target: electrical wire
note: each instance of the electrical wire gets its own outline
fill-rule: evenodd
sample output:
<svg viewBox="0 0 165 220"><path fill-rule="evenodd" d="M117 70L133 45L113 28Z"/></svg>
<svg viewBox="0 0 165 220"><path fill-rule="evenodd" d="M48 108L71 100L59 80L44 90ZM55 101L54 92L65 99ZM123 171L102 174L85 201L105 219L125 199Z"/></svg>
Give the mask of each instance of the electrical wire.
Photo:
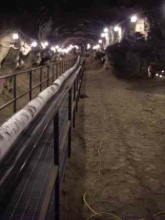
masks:
<svg viewBox="0 0 165 220"><path fill-rule="evenodd" d="M98 178L91 183L93 184L95 183L100 179L101 175L101 164L102 166L101 154L100 150L102 147L102 142L101 140L98 150L98 154L100 159L99 164Z"/></svg>
<svg viewBox="0 0 165 220"><path fill-rule="evenodd" d="M100 216L107 215L110 217L111 217L112 220L123 220L121 218L114 214L106 212L99 212L99 213L92 209L90 205L88 204L86 200L86 194L87 196L86 192L83 197L83 200L86 205L90 211L94 213L93 215L88 218L88 220L89 220L96 216Z"/></svg>
<svg viewBox="0 0 165 220"><path fill-rule="evenodd" d="M87 193L85 191L85 194L83 196L83 200L84 204L88 207L87 208L94 214L90 216L87 220L91 220L93 218L97 216L99 217L99 216L101 217L107 215L107 217L108 217L112 220L122 220L121 218L116 215L112 213L104 212L96 212L88 203L86 199L86 197ZM101 164L102 166L101 154L102 142L101 140L98 148L98 153L100 160L99 165L98 178L92 182L90 183L93 184L95 183L100 179L101 175ZM157 216L165 214L165 211L160 211L162 212L159 212L153 215L153 217L157 217ZM142 219L138 219L141 220L145 220L144 218ZM103 128L102 130L102 135L103 133Z"/></svg>
<svg viewBox="0 0 165 220"><path fill-rule="evenodd" d="M121 218L114 214L106 212L97 212L93 209L92 208L88 203L86 200L86 197L87 193L85 192L84 196L83 194L83 199L84 203L88 208L92 213L93 211L93 215L88 218L88 220L92 219L94 217L98 216L102 217L102 216L106 215L112 220L122 220ZM93 184L95 183L100 179L101 175L101 164L102 166L101 154L102 142L101 140L98 148L98 155L100 159L99 166L98 175L97 179L90 183ZM103 128L101 133L103 134Z"/></svg>

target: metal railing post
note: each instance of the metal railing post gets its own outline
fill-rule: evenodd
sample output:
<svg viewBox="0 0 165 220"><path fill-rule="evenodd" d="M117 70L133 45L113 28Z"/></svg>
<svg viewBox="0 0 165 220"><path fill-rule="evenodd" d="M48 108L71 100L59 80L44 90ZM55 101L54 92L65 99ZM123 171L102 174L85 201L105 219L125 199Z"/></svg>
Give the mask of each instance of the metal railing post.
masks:
<svg viewBox="0 0 165 220"><path fill-rule="evenodd" d="M61 61L61 76L63 73L63 61Z"/></svg>
<svg viewBox="0 0 165 220"><path fill-rule="evenodd" d="M42 67L40 70L40 93L42 90Z"/></svg>
<svg viewBox="0 0 165 220"><path fill-rule="evenodd" d="M57 165L59 167L59 143L60 145L59 140L59 112L57 112L54 118L54 165ZM56 180L54 188L55 196L55 205L54 203L55 207L54 206L55 210L55 220L59 220L60 216L59 212L60 212L59 206L60 200L60 193L59 176L59 169L58 170L57 178Z"/></svg>
<svg viewBox="0 0 165 220"><path fill-rule="evenodd" d="M69 130L68 139L68 157L71 157L71 139L72 125L72 87L69 91L68 102L68 119L71 123Z"/></svg>
<svg viewBox="0 0 165 220"><path fill-rule="evenodd" d="M47 88L49 85L49 78L50 72L49 71L50 69L48 65L47 70Z"/></svg>
<svg viewBox="0 0 165 220"><path fill-rule="evenodd" d="M73 99L75 104L75 106L73 114L73 128L75 128L76 114L76 79L74 82L74 88L73 86L74 90L74 95Z"/></svg>
<svg viewBox="0 0 165 220"><path fill-rule="evenodd" d="M65 72L67 69L67 61L65 59Z"/></svg>
<svg viewBox="0 0 165 220"><path fill-rule="evenodd" d="M76 101L76 113L78 110L78 76L77 76L75 81L75 85L77 94Z"/></svg>
<svg viewBox="0 0 165 220"><path fill-rule="evenodd" d="M31 102L32 98L32 71L30 71L29 74L29 99Z"/></svg>
<svg viewBox="0 0 165 220"><path fill-rule="evenodd" d="M64 58L63 63L64 73L66 71L65 66L65 60Z"/></svg>
<svg viewBox="0 0 165 220"><path fill-rule="evenodd" d="M52 85L55 79L55 64L53 64L53 69L52 72L53 70L52 75L53 73L52 81Z"/></svg>
<svg viewBox="0 0 165 220"><path fill-rule="evenodd" d="M58 77L58 73L59 69L58 65L59 67L59 62L57 62L56 73L56 80Z"/></svg>
<svg viewBox="0 0 165 220"><path fill-rule="evenodd" d="M84 69L81 69L80 74L79 72L81 81L80 83L79 94L79 99L80 97L81 90L83 77L84 71Z"/></svg>
<svg viewBox="0 0 165 220"><path fill-rule="evenodd" d="M62 60L62 75L64 72L64 60Z"/></svg>
<svg viewBox="0 0 165 220"><path fill-rule="evenodd" d="M78 100L79 102L80 90L80 84L79 86L80 78L80 71L78 74Z"/></svg>
<svg viewBox="0 0 165 220"><path fill-rule="evenodd" d="M62 62L61 60L60 63L60 77L62 74L62 64L61 66Z"/></svg>
<svg viewBox="0 0 165 220"><path fill-rule="evenodd" d="M68 69L69 69L68 58L67 61L67 66L66 64L67 68Z"/></svg>
<svg viewBox="0 0 165 220"><path fill-rule="evenodd" d="M16 100L17 102L16 98L16 94L17 96L16 91L16 75L14 75L14 89L13 87L14 91L13 89L14 103L14 108L13 109L15 114L17 110L17 105Z"/></svg>

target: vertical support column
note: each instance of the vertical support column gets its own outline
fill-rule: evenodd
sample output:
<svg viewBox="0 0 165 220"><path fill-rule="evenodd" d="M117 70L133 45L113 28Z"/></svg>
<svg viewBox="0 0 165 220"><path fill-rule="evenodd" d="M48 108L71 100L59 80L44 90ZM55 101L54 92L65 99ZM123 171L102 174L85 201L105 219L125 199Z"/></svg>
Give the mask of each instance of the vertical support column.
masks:
<svg viewBox="0 0 165 220"><path fill-rule="evenodd" d="M56 80L58 78L59 74L58 75L59 67L59 62L57 62L56 71Z"/></svg>
<svg viewBox="0 0 165 220"><path fill-rule="evenodd" d="M66 72L66 60L64 58L64 72Z"/></svg>
<svg viewBox="0 0 165 220"><path fill-rule="evenodd" d="M78 74L78 101L79 103L80 91L80 74L81 70Z"/></svg>
<svg viewBox="0 0 165 220"><path fill-rule="evenodd" d="M47 68L47 88L49 85L49 74L50 76L49 72L50 68L49 70L49 65Z"/></svg>
<svg viewBox="0 0 165 220"><path fill-rule="evenodd" d="M74 90L74 95L73 99L75 104L73 115L73 128L75 128L76 116L76 79L74 82L74 88L73 86Z"/></svg>
<svg viewBox="0 0 165 220"><path fill-rule="evenodd" d="M53 70L52 75L53 73L52 81L52 85L55 79L55 64L53 64L53 69L52 72Z"/></svg>
<svg viewBox="0 0 165 220"><path fill-rule="evenodd" d="M71 140L72 126L72 87L69 91L68 102L68 120L71 122L69 130L68 139L68 157L71 157Z"/></svg>
<svg viewBox="0 0 165 220"><path fill-rule="evenodd" d="M78 76L77 76L75 81L75 85L77 94L76 101L76 113L78 110L78 91L79 93L78 88Z"/></svg>
<svg viewBox="0 0 165 220"><path fill-rule="evenodd" d="M29 99L31 102L32 98L32 71L30 71L29 74Z"/></svg>
<svg viewBox="0 0 165 220"><path fill-rule="evenodd" d="M59 164L60 166L59 161L59 112L57 112L54 119L54 165L58 166L58 172L57 177L54 188L55 198L55 220L59 220L60 218L60 208L59 210L60 204L60 193L59 176Z"/></svg>
<svg viewBox="0 0 165 220"><path fill-rule="evenodd" d="M67 71L69 69L68 64L68 56L66 59L66 65Z"/></svg>
<svg viewBox="0 0 165 220"><path fill-rule="evenodd" d="M13 110L15 114L17 110L17 105L16 100L17 102L16 98L16 94L17 96L16 91L16 75L14 75L14 86L13 84L14 88L13 94L14 98L14 105Z"/></svg>
<svg viewBox="0 0 165 220"><path fill-rule="evenodd" d="M62 75L64 72L64 60L62 60Z"/></svg>
<svg viewBox="0 0 165 220"><path fill-rule="evenodd" d="M42 67L40 70L40 93L42 90Z"/></svg>
<svg viewBox="0 0 165 220"><path fill-rule="evenodd" d="M79 94L79 98L80 96L81 90L83 79L84 68L82 68L79 74L80 76L79 75L80 79L80 83Z"/></svg>
<svg viewBox="0 0 165 220"><path fill-rule="evenodd" d="M62 74L62 61L60 61L60 77Z"/></svg>

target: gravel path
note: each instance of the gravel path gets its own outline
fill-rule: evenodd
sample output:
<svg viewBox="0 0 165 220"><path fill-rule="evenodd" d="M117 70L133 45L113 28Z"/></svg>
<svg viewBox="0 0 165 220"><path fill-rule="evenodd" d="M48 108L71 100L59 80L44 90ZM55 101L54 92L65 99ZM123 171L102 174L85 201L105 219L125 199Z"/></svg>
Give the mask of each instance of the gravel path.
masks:
<svg viewBox="0 0 165 220"><path fill-rule="evenodd" d="M66 176L62 191L61 212L63 219L72 220L77 220L86 219L93 214L82 201L82 197L85 192L87 193L86 200L96 212L106 212L116 214L123 220L140 220L165 219L165 214L155 216L153 215L165 210L165 81L150 80L126 81L117 79L112 75L112 71L100 69L103 67L95 61L87 60L85 75L83 84L82 93L89 96L80 100L77 118L77 126L73 136L73 152L72 157L67 166L66 172ZM91 219L111 219L104 216ZM101 155L99 158L98 151L99 145ZM101 174L99 178L99 168Z"/></svg>

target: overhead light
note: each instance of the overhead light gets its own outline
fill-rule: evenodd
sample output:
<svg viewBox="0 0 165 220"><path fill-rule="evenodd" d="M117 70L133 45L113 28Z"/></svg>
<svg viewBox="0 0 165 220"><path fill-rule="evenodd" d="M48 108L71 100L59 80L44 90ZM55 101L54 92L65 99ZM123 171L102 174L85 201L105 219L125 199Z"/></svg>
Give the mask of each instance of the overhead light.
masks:
<svg viewBox="0 0 165 220"><path fill-rule="evenodd" d="M105 33L105 38L108 38L108 33Z"/></svg>
<svg viewBox="0 0 165 220"><path fill-rule="evenodd" d="M162 71L163 74L165 71L163 70Z"/></svg>
<svg viewBox="0 0 165 220"><path fill-rule="evenodd" d="M164 76L160 75L160 79L161 78Z"/></svg>
<svg viewBox="0 0 165 220"><path fill-rule="evenodd" d="M55 48L58 49L59 49L59 46L57 44Z"/></svg>
<svg viewBox="0 0 165 220"><path fill-rule="evenodd" d="M87 49L90 49L91 47L91 45L89 44L87 44Z"/></svg>
<svg viewBox="0 0 165 220"><path fill-rule="evenodd" d="M55 47L51 47L51 50L55 52Z"/></svg>
<svg viewBox="0 0 165 220"><path fill-rule="evenodd" d="M105 35L104 33L101 33L101 34L102 39Z"/></svg>
<svg viewBox="0 0 165 220"><path fill-rule="evenodd" d="M115 32L117 32L121 29L120 28L119 26L115 26L114 29Z"/></svg>
<svg viewBox="0 0 165 220"><path fill-rule="evenodd" d="M103 41L101 39L97 42L102 43Z"/></svg>
<svg viewBox="0 0 165 220"><path fill-rule="evenodd" d="M67 49L63 49L62 52L64 53L68 53L69 51L69 49L65 48Z"/></svg>
<svg viewBox="0 0 165 220"><path fill-rule="evenodd" d="M104 32L107 33L108 33L108 28L104 28Z"/></svg>
<svg viewBox="0 0 165 220"><path fill-rule="evenodd" d="M16 33L14 33L12 37L13 37L14 41L15 40L19 39L19 35Z"/></svg>
<svg viewBox="0 0 165 220"><path fill-rule="evenodd" d="M44 46L46 47L50 44L47 42L48 41L44 42Z"/></svg>
<svg viewBox="0 0 165 220"><path fill-rule="evenodd" d="M62 52L62 48L56 49L58 50L58 52Z"/></svg>
<svg viewBox="0 0 165 220"><path fill-rule="evenodd" d="M33 47L37 47L38 43L35 41L30 45Z"/></svg>
<svg viewBox="0 0 165 220"><path fill-rule="evenodd" d="M135 15L131 17L131 22L133 23L137 22L137 18L138 19L136 15Z"/></svg>
<svg viewBox="0 0 165 220"><path fill-rule="evenodd" d="M98 50L100 47L100 45L97 45L93 47L93 50Z"/></svg>

